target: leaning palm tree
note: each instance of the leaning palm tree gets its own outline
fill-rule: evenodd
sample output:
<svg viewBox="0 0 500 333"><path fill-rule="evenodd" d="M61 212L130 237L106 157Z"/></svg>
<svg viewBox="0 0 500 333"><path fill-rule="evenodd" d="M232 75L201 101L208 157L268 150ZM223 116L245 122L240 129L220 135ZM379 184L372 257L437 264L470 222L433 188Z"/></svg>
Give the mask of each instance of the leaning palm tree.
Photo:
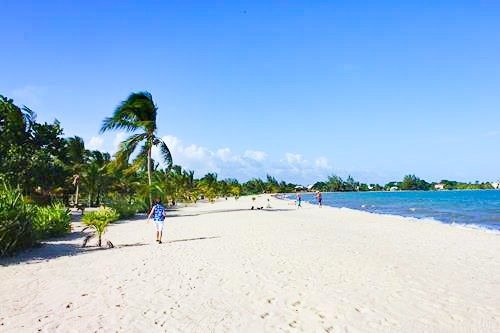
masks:
<svg viewBox="0 0 500 333"><path fill-rule="evenodd" d="M116 108L112 116L104 119L101 129L101 133L109 130L120 129L130 132L140 131L140 133L135 133L121 143L120 148L117 154L117 158L128 162L132 153L133 153L141 142L145 142L136 158L135 163L147 162L147 167L150 205L152 205L152 197L151 193L152 179L152 159L151 155L153 146L159 146L161 154L168 170L172 164L172 157L169 148L160 138L156 136L157 128L156 118L157 114L157 107L154 103L151 94L147 92L132 93L132 94Z"/></svg>

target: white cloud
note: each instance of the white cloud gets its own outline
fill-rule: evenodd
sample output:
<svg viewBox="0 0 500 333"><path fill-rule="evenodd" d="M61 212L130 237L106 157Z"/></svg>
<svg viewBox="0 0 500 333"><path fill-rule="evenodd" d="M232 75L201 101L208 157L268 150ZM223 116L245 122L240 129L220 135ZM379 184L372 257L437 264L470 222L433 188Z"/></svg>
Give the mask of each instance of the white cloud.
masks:
<svg viewBox="0 0 500 333"><path fill-rule="evenodd" d="M212 156L214 154L206 149L206 148L192 144L184 148L184 152L185 156L189 159L201 160L206 159Z"/></svg>
<svg viewBox="0 0 500 333"><path fill-rule="evenodd" d="M166 135L161 138L168 146L172 154L174 164L180 165L185 169L194 170L196 177L201 177L209 172L215 172L219 174L219 178L236 178L242 181L257 177L263 178L267 174L275 176L279 179L298 183L325 179L333 170L326 157L318 157L310 162L302 155L297 153L286 153L282 159L272 159L267 152L253 149L244 150L242 153L234 152L229 147L224 147L212 149L192 143L186 144L180 139L171 135ZM114 140L108 140L114 144L115 150L118 148L118 144L126 138L126 133L120 132L115 135ZM162 158L158 147L153 147L152 158L163 167ZM100 140L96 137L91 144L100 145ZM103 140L105 146L107 141Z"/></svg>
<svg viewBox="0 0 500 333"><path fill-rule="evenodd" d="M285 161L290 164L294 165L307 164L307 161L303 159L302 155L301 154L287 153L285 155Z"/></svg>
<svg viewBox="0 0 500 333"><path fill-rule="evenodd" d="M87 146L88 149L93 150L102 150L104 142L104 139L100 136L95 136L91 138Z"/></svg>
<svg viewBox="0 0 500 333"><path fill-rule="evenodd" d="M121 142L125 140L127 138L127 134L124 132L119 132L117 133L116 133L113 143L112 153L114 153L119 150Z"/></svg>
<svg viewBox="0 0 500 333"><path fill-rule="evenodd" d="M265 152L254 150L246 150L243 155L243 157L254 160L260 162L264 161L267 157L267 155Z"/></svg>
<svg viewBox="0 0 500 333"><path fill-rule="evenodd" d="M348 174L352 174L359 181L371 181L382 176L353 170L349 172L337 169L333 167L327 157L321 156L308 160L302 154L286 152L281 159L273 157L266 152L253 149L249 149L242 152L235 152L226 147L212 149L192 143L186 144L180 139L171 135L166 135L161 138L167 145L171 151L174 164L179 165L188 170L195 170L195 177L201 177L209 172L216 172L220 179L227 178L236 178L242 181L257 177L263 178L268 174L274 176L280 180L307 185L311 182L323 180L333 173L345 178ZM115 153L119 147L120 143L129 136L124 132L116 132L92 137L86 144L88 148ZM160 167L164 167L162 156L158 147L153 147L152 156L156 163L160 163Z"/></svg>
<svg viewBox="0 0 500 333"><path fill-rule="evenodd" d="M331 170L332 168L329 163L327 158L325 157L320 157L315 160L315 166L319 169L327 170Z"/></svg>
<svg viewBox="0 0 500 333"><path fill-rule="evenodd" d="M151 152L151 156L153 160L157 163L160 163L163 167L163 159L160 150L158 146L153 146Z"/></svg>
<svg viewBox="0 0 500 333"><path fill-rule="evenodd" d="M177 138L173 136L169 135L165 136L163 136L162 139L166 144L169 148L171 152L176 150L177 148L181 146L181 141Z"/></svg>
<svg viewBox="0 0 500 333"><path fill-rule="evenodd" d="M228 148L221 148L216 151L216 156L221 160L225 162L226 162L230 161L232 157L231 150Z"/></svg>

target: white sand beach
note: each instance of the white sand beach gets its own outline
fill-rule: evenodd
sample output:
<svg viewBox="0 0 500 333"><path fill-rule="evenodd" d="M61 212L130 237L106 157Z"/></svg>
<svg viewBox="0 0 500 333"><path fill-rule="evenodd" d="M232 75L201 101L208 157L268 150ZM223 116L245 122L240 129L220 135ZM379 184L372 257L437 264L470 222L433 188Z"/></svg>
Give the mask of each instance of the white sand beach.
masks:
<svg viewBox="0 0 500 333"><path fill-rule="evenodd" d="M0 262L0 332L342 332L500 332L500 234L478 230L472 230L430 222L418 222L398 217L372 214L350 210L307 205L298 211L291 203L271 198L272 209L251 211L252 201L249 196L238 199L221 200L214 204L204 203L170 212L167 220L164 244L154 243L154 227L143 219L119 222L112 225L106 235L115 245L114 249L79 248L83 236L78 225L70 236ZM259 196L255 205L266 207L268 196Z"/></svg>

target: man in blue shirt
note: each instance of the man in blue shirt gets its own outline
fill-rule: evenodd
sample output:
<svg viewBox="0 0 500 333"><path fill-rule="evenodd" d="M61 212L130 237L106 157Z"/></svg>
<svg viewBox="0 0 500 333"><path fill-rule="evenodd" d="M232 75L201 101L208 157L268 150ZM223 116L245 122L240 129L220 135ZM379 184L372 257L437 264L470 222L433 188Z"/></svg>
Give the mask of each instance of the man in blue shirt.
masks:
<svg viewBox="0 0 500 333"><path fill-rule="evenodd" d="M152 215L153 219L156 226L156 241L160 244L162 243L161 239L162 237L162 233L163 229L164 221L166 215L166 211L165 207L161 204L161 199L157 198L148 216L148 223Z"/></svg>

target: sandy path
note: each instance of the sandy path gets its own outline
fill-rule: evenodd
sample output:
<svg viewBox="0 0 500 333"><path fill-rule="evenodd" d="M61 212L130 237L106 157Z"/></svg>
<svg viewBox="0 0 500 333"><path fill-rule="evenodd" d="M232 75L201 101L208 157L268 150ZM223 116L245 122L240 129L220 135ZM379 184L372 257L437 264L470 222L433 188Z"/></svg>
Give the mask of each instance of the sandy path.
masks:
<svg viewBox="0 0 500 333"><path fill-rule="evenodd" d="M391 331L500 332L500 235L477 230L468 230L434 223L410 222L401 218L377 215L349 210L306 206L298 211L286 202L271 199L273 211L249 211L250 198L241 198L238 202L231 199L213 204L201 204L170 213L165 244L154 244L153 226L143 220L125 221L112 226L107 235L119 248L104 250L81 250L75 246L82 242L78 234L23 254L0 267L0 332L162 332L227 332L295 331L316 332L386 332ZM259 197L258 204L264 206L266 201Z"/></svg>

